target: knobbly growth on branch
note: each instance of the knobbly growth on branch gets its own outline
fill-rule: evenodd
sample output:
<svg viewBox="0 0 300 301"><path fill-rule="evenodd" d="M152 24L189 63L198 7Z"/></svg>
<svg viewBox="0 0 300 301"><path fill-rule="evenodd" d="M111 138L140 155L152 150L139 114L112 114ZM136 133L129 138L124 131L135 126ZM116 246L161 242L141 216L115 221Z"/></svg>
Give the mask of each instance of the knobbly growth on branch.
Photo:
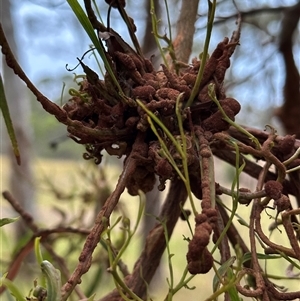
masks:
<svg viewBox="0 0 300 301"><path fill-rule="evenodd" d="M80 58L79 64L86 76L79 84L78 90L73 89L71 97L61 108L43 96L30 81L15 60L2 30L0 32L0 44L7 63L35 95L45 110L56 117L58 121L66 125L70 138L85 147L84 159L93 159L96 164L101 164L104 150L110 156L125 157L124 166L115 189L107 199L95 218L94 225L88 233L76 268L62 287L60 300L66 300L81 282L82 275L90 271L94 251L104 233L111 231L110 217L126 188L131 196L142 195L154 189L164 190L170 180L169 190L156 224L147 236L145 246L136 262L132 272L124 273L123 279L119 276L113 256L118 257L107 239L107 248L111 253L111 272L117 288L100 300L146 300L148 287L159 264L178 219L182 214L187 218L183 208L187 198L190 202L193 213L194 226L190 226L191 236L187 239L188 249L187 254L177 254L186 257L187 263L182 279L178 286L170 285L168 296L172 296L197 274L205 274L214 269L216 276L213 295L207 300L213 300L223 292L226 300L238 296L252 297L263 300L288 300L300 298L300 292L283 292L272 282L258 260L257 241L261 244L266 255L279 254L284 258L288 258L298 267L294 260L300 260L298 208L293 208L289 198L295 191L287 177L288 173L297 172L300 163L299 152L300 142L292 136L279 137L273 127L264 132L245 128L235 123L235 117L240 111L239 101L226 96L223 86L226 71L230 66L230 59L239 42L241 19L231 38L225 38L219 42L210 56L202 55L202 59L194 58L190 64L177 64L175 69L162 64L157 71L151 61L144 56L135 34L135 22L126 14L125 1L106 1L110 9L117 9L127 26L134 46L129 46L113 28L113 24L104 25L97 19L90 1L84 0L86 14L80 16L81 8L73 1L68 1L83 24L88 24L98 36L96 47L105 63L106 71L103 79ZM290 243L288 248L270 240L262 228L261 219L268 207L276 210L276 227L283 226ZM235 176L231 189L215 181L214 174L215 170L214 161L215 156L235 166ZM233 223L238 206L246 206L251 211L250 220L247 226L249 230L250 250ZM239 176L243 172L257 179L256 191L239 187ZM216 1L210 3L209 20L213 20ZM221 198L230 194L232 202L231 210ZM11 203L16 203L8 193L3 196ZM250 155L258 161L249 160ZM20 210L21 217L27 216Z"/></svg>

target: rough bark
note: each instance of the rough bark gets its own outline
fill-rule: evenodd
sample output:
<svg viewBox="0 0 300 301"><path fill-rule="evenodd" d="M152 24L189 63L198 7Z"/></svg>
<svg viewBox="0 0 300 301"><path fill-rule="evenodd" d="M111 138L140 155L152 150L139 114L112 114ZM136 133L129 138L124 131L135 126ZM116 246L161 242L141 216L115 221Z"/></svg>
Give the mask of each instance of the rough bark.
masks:
<svg viewBox="0 0 300 301"><path fill-rule="evenodd" d="M176 57L179 62L187 63L191 54L192 50L194 36L195 30L195 25L198 8L199 0L191 0L187 3L186 1L182 1L181 11L178 19L176 31L177 32L176 37L173 42Z"/></svg>

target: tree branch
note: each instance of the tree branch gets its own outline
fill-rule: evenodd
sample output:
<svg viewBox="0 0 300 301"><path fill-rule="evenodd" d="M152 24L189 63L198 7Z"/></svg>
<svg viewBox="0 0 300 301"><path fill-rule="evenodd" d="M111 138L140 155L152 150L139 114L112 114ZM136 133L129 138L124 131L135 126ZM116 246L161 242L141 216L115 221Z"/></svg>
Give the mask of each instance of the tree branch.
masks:
<svg viewBox="0 0 300 301"><path fill-rule="evenodd" d="M132 157L136 151L133 144L133 147L131 153L125 162L125 166L114 191L106 201L96 218L95 223L89 235L88 235L81 253L79 257L79 261L78 265L73 273L67 282L62 289L62 300L67 300L69 296L73 290L81 281L81 276L86 273L89 269L91 265L92 261L92 255L94 250L99 242L101 234L106 228L109 224L109 219L111 214L115 208L119 201L119 199L125 188L127 183L127 179L134 171L136 164L135 160Z"/></svg>
<svg viewBox="0 0 300 301"><path fill-rule="evenodd" d="M158 219L160 222L158 222L148 235L146 239L146 243L144 249L136 262L132 274L126 277L125 281L127 285L134 293L142 298L146 298L147 286L151 281L151 280L160 262L162 256L166 247L165 235L163 226L161 222L165 222L168 233L167 234L170 239L174 228L181 213L180 203L182 207L187 197L187 193L184 185L182 181L178 179L174 179L171 183L171 185L161 213ZM98 301L123 301L117 290L115 290Z"/></svg>
<svg viewBox="0 0 300 301"><path fill-rule="evenodd" d="M189 60L190 55L192 51L193 42L195 30L195 24L198 10L199 0L191 0L187 3L186 1L182 1L182 4L180 13L177 24L177 34L173 44L177 61L187 63ZM168 60L172 59L169 56Z"/></svg>

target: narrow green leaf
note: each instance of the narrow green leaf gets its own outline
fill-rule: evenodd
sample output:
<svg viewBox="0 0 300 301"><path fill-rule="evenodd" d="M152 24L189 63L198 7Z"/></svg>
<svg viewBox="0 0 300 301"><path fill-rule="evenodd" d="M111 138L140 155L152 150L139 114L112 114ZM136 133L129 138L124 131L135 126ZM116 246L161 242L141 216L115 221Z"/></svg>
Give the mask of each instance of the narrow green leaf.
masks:
<svg viewBox="0 0 300 301"><path fill-rule="evenodd" d="M152 26L152 30L153 34L156 44L157 48L159 49L160 55L163 60L165 66L169 69L169 65L167 60L163 49L159 41L159 39L163 39L163 36L160 36L158 33L158 24L159 22L156 15L155 10L154 0L151 0L151 2L150 7L151 5L150 11Z"/></svg>
<svg viewBox="0 0 300 301"><path fill-rule="evenodd" d="M218 275L216 274L213 279L213 291L216 292L218 288L220 282L220 278L219 280L218 276L223 277L227 272L235 261L236 259L236 257L232 256L223 264L221 266L218 270Z"/></svg>
<svg viewBox="0 0 300 301"><path fill-rule="evenodd" d="M3 80L0 72L0 108L2 112L8 133L10 138L17 163L19 166L21 163L21 159L17 141L13 126L13 125L9 111L9 110L5 94Z"/></svg>
<svg viewBox="0 0 300 301"><path fill-rule="evenodd" d="M6 286L10 292L16 299L16 300L21 301L26 301L26 299L19 290L17 286L11 281L9 279L5 278L5 274L1 279L0 277L0 286Z"/></svg>
<svg viewBox="0 0 300 301"><path fill-rule="evenodd" d="M34 241L34 248L35 256L39 265L41 265L44 259L41 251L40 244L41 237L36 237ZM46 287L47 284L46 281L45 277L41 277L40 281L42 286L42 287Z"/></svg>
<svg viewBox="0 0 300 301"><path fill-rule="evenodd" d="M4 225L12 223L18 220L20 218L18 217L14 218L4 218L0 219L0 227L4 226Z"/></svg>
<svg viewBox="0 0 300 301"><path fill-rule="evenodd" d="M213 27L213 23L215 14L216 4L216 0L213 0L212 4L209 0L209 7L207 24L207 28L205 40L203 53L202 55L200 68L193 88L190 96L187 102L185 107L190 107L192 104L196 96L199 92L199 90L201 82L203 76L207 58L208 58L208 50L211 36Z"/></svg>
<svg viewBox="0 0 300 301"><path fill-rule="evenodd" d="M259 253L256 254L256 255L258 259L262 259L266 260L273 259L278 259L283 257L280 255L270 255ZM244 263L250 260L251 260L251 253L245 253L242 259L242 263Z"/></svg>
<svg viewBox="0 0 300 301"><path fill-rule="evenodd" d="M236 221L240 222L238 223L249 228L249 224L244 220L240 218Z"/></svg>
<svg viewBox="0 0 300 301"><path fill-rule="evenodd" d="M61 301L61 275L60 271L53 266L49 261L45 260L41 262L41 269L44 276L46 280L47 288L47 301Z"/></svg>
<svg viewBox="0 0 300 301"><path fill-rule="evenodd" d="M101 45L99 40L90 21L80 5L77 0L67 0L68 3L79 21L86 32L90 38L93 44L97 50L103 61L106 69L111 77L118 90L119 93L123 96L122 88L120 86L117 80L116 79L112 69L108 61L102 45Z"/></svg>
<svg viewBox="0 0 300 301"><path fill-rule="evenodd" d="M35 255L37 259L39 265L41 265L41 264L43 260L42 251L41 253L40 243L41 237L37 237L36 239L35 237L34 245Z"/></svg>
<svg viewBox="0 0 300 301"><path fill-rule="evenodd" d="M234 285L228 289L228 293L230 297L230 300L233 301L239 301L243 300L239 297L238 292L235 286Z"/></svg>
<svg viewBox="0 0 300 301"><path fill-rule="evenodd" d="M230 297L230 300L233 301L241 301L241 299L238 294L237 288L236 287L234 283L229 289L228 287L228 293ZM227 273L227 277L230 282L231 279L234 280L235 276L231 268L229 269L228 269Z"/></svg>
<svg viewBox="0 0 300 301"><path fill-rule="evenodd" d="M298 269L299 270L300 270L300 266L288 256L283 252L279 252L282 256L282 257L288 261L293 267Z"/></svg>
<svg viewBox="0 0 300 301"><path fill-rule="evenodd" d="M96 296L95 292L93 295L89 297L86 301L94 301L95 299L95 294Z"/></svg>

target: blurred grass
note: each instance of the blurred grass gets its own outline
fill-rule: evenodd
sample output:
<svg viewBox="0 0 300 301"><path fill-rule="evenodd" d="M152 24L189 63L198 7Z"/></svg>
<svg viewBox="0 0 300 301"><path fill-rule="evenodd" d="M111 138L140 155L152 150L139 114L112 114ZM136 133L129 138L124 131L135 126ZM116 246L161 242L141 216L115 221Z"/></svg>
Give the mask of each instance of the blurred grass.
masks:
<svg viewBox="0 0 300 301"><path fill-rule="evenodd" d="M92 187L90 182L87 178L97 171L93 163L85 161L38 159L34 163L35 181L32 185L36 188L36 198L37 202L36 221L40 227L46 228L53 227L59 223L74 225L74 217L79 217L84 208L87 213L81 222L83 226L92 223L94 204L86 204L82 207L82 200L78 196ZM179 281L186 263L187 243L183 238L191 236L186 222L179 220L170 243L170 250L173 255L172 260L175 280L175 284ZM173 300L204 300L212 294L212 282L213 272L197 276L189 283L189 287L196 286L194 290L183 289L176 294ZM78 255L83 245L83 238L75 234L69 234L57 240L54 247L60 256L67 258L71 272L77 263ZM14 237L13 225L9 224L0 230L1 247L0 252L1 273L5 272L5 265L10 259L15 246ZM169 277L166 254L164 254L161 268L154 278L150 295L156 300L163 300L167 293L168 287L166 278ZM128 266L130 272L141 250L142 233L140 229L122 259ZM23 284L26 289L23 293L27 294L39 272L38 266L34 265L29 267L31 272L29 278L27 273L22 272L15 282ZM121 199L121 204L126 208L133 225L136 217L136 212L139 200L124 193ZM113 189L118 177L120 167L113 161L106 162L107 179L110 188ZM98 285L96 299L113 289L112 277L104 270L102 282ZM8 159L4 156L0 156L1 176L1 191L8 189L8 178L9 170ZM267 266L267 271L273 274L285 275L285 270L289 264L281 259L271 261ZM232 170L226 166L220 170L217 162L217 182L223 183L228 181L233 175ZM11 210L7 201L1 198L1 217L14 217L18 215ZM96 274L99 266L95 261L90 272L83 276L83 288ZM289 246L285 235L277 231L270 236L275 242ZM299 280L285 281L274 281L281 285L285 285L292 290L298 289ZM238 213L247 221L250 213L250 207L240 206ZM239 226L242 237L249 237L247 228L239 225L236 221L234 225ZM62 197L74 197L73 201L62 198L58 201L53 191L54 186ZM250 187L254 185L249 178L243 178L241 187ZM265 215L262 225L265 229L266 236L269 232L267 228L271 220ZM103 248L99 247L95 250L94 258L98 259L102 257ZM115 241L119 239L121 224L116 227L117 233L112 236ZM230 207L231 198L224 198L224 203ZM68 253L72 248L77 248L70 257ZM114 214L113 219L121 215L120 211ZM275 215L275 211L268 210L269 214ZM262 249L258 246L258 251L263 253ZM192 218L190 220L192 227L194 227ZM264 261L260 262L264 268ZM65 216L61 214L65 211Z"/></svg>

